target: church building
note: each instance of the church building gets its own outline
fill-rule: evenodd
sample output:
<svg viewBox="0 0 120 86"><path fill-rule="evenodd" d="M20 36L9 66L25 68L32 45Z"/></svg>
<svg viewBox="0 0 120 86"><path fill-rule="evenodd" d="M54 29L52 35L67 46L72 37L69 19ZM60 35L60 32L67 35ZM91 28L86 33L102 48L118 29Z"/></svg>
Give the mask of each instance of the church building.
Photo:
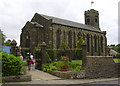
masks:
<svg viewBox="0 0 120 86"><path fill-rule="evenodd" d="M87 55L93 56L94 55L98 56L102 55L106 55L106 48L107 44L106 31L101 31L100 27L99 26L99 12L93 9L91 9L84 12L85 20L85 24L80 23L71 21L69 20L59 18L45 15L37 13L35 13L35 14L31 20L32 21L28 21L22 29L22 32L20 38L20 46L23 48L29 49L32 54L34 49L38 44L42 44L42 42L44 42L48 45L49 45L54 49L59 49L61 44L62 43L66 43L69 47L71 49L75 49L76 47L76 43L82 36L87 45Z"/></svg>

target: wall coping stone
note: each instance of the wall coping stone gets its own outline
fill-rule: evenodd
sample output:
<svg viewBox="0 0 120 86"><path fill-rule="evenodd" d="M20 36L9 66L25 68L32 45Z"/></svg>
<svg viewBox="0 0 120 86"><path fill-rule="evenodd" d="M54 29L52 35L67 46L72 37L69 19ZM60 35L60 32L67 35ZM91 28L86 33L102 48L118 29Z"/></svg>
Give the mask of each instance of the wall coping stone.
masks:
<svg viewBox="0 0 120 86"><path fill-rule="evenodd" d="M90 58L97 58L95 57L100 58L112 58L112 56L87 56L88 58L92 57Z"/></svg>
<svg viewBox="0 0 120 86"><path fill-rule="evenodd" d="M78 71L68 71L64 72L58 71L48 71L48 73L49 73L62 78L65 79L84 79L85 77L85 70L82 70Z"/></svg>
<svg viewBox="0 0 120 86"><path fill-rule="evenodd" d="M29 74L25 74L27 75L23 75L13 76L6 76L2 77L2 81L5 82L26 82L31 81L31 75Z"/></svg>

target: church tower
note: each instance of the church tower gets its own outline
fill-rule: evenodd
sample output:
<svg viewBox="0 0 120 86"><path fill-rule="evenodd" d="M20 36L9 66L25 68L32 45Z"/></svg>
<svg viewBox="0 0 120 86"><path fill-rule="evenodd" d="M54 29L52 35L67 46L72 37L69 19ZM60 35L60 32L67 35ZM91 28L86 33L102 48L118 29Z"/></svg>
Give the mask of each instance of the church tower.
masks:
<svg viewBox="0 0 120 86"><path fill-rule="evenodd" d="M99 12L93 9L89 9L91 10L85 11L84 16L85 14L85 24L90 25L98 29L99 30L100 30L99 25Z"/></svg>

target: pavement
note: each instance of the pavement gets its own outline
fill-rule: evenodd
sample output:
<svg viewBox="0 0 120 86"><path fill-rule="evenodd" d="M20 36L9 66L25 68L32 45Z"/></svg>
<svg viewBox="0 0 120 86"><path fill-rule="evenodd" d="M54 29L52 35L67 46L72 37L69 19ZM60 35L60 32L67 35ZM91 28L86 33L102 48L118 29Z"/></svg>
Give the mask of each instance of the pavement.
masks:
<svg viewBox="0 0 120 86"><path fill-rule="evenodd" d="M105 82L110 81L108 82L115 81L117 85L118 78L113 78L99 79L63 79L50 74L42 71L36 70L32 70L27 72L32 75L32 81L28 82L8 82L4 84L9 84L8 86L10 86L11 83L12 84L16 84L15 86L17 86L17 84L28 84L31 86L33 85L31 84L39 84L41 86L43 84L49 84L50 85L51 84L53 86L52 84L56 85L59 84L60 85L61 83L62 86L70 84L68 85L70 86L71 85L86 84L95 84L95 83L99 84L99 82ZM21 85L19 86L23 86L25 85ZM4 86L3 84L2 86ZM62 85L63 84L65 85ZM12 86L14 85L11 85Z"/></svg>

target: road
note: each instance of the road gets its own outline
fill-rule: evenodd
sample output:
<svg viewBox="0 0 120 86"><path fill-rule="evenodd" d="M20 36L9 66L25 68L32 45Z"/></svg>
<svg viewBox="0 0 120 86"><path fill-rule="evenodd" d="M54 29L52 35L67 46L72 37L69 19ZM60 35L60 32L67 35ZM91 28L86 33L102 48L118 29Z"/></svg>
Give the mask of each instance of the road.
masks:
<svg viewBox="0 0 120 86"><path fill-rule="evenodd" d="M79 83L75 84L68 84L70 83L66 84L59 84L59 81L58 84L5 84L1 86L120 86L120 82L118 80L114 80L112 81L103 81L91 83L77 84Z"/></svg>

